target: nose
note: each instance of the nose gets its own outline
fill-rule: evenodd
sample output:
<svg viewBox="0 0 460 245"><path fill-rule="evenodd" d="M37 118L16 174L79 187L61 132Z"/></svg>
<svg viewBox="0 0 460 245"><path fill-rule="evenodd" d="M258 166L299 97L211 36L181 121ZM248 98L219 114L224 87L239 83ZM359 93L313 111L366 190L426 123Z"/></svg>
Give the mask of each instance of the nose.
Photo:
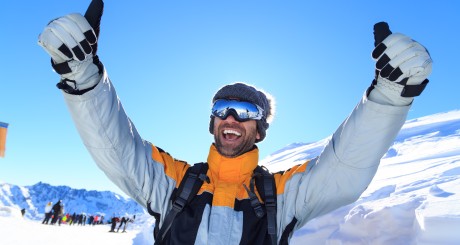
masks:
<svg viewBox="0 0 460 245"><path fill-rule="evenodd" d="M228 115L226 119L223 121L234 122L238 122L234 117L234 116L230 114L231 115Z"/></svg>

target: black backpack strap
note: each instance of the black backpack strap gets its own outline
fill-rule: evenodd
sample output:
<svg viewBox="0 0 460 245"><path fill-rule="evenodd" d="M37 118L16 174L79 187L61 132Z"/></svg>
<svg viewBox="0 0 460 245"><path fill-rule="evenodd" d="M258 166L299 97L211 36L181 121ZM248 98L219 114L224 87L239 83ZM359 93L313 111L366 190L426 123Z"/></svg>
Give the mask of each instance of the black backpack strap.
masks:
<svg viewBox="0 0 460 245"><path fill-rule="evenodd" d="M158 232L154 234L155 240L155 244L160 244L164 240L165 236L169 230L175 218L183 209L195 196L198 192L204 181L209 182L209 178L207 177L208 165L207 163L196 163L188 169L183 178L176 193L175 198L172 204L172 208L166 215L162 225Z"/></svg>
<svg viewBox="0 0 460 245"><path fill-rule="evenodd" d="M294 217L292 221L287 225L281 235L280 241L279 245L288 245L289 243L289 237L298 221L295 217Z"/></svg>
<svg viewBox="0 0 460 245"><path fill-rule="evenodd" d="M243 186L246 190L249 196L250 200L251 207L252 207L255 213L256 217L261 218L266 214L265 210L262 208L262 204L260 203L258 198L254 190L254 179L260 177L258 176L262 176L259 174L254 174L250 181L250 188L248 188L244 183Z"/></svg>
<svg viewBox="0 0 460 245"><path fill-rule="evenodd" d="M254 172L257 173L261 177L256 178L256 185L259 191L259 193L264 201L267 215L267 231L271 238L273 245L277 245L277 230L276 217L277 209L276 186L274 177L265 167L257 166Z"/></svg>
<svg viewBox="0 0 460 245"><path fill-rule="evenodd" d="M153 232L154 238L158 236L157 235L159 231L159 227L160 215L159 213L155 213L151 208L151 202L148 202L147 205L147 210L149 214L155 218L155 224Z"/></svg>

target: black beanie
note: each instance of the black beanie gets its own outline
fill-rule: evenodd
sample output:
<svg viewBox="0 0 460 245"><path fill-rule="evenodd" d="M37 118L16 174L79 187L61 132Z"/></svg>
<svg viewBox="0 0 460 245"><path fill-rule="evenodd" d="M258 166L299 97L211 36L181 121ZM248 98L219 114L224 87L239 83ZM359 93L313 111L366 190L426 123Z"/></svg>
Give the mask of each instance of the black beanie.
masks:
<svg viewBox="0 0 460 245"><path fill-rule="evenodd" d="M266 131L269 127L269 123L273 120L275 110L274 101L273 97L269 94L265 92L258 90L254 87L244 83L236 83L229 85L227 85L219 89L212 99L212 103L219 99L238 99L242 101L250 102L259 106L263 109L263 118L260 120L256 120L257 125L257 129L260 136L260 140L256 140L256 143L262 141L266 135ZM213 134L214 118L215 118L212 114L211 118L209 128L210 133Z"/></svg>

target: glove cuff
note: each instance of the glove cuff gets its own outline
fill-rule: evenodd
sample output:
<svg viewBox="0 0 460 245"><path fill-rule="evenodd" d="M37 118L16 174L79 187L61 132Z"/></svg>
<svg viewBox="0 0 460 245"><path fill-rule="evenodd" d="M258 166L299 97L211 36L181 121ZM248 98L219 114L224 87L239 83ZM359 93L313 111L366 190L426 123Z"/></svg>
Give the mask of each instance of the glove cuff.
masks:
<svg viewBox="0 0 460 245"><path fill-rule="evenodd" d="M406 84L408 79L407 78L398 83L393 82L383 78L379 77L378 80L374 79L370 87L367 89L366 94L373 102L375 98L375 94L381 94L375 102L384 102L384 104L399 105L404 105L398 102L398 97L401 97L400 102L405 103L408 101L412 101L414 97L418 96L422 93L429 81L430 80L426 79L422 83L414 85ZM379 92L374 92L375 89L379 90ZM380 100L385 97L389 99Z"/></svg>
<svg viewBox="0 0 460 245"><path fill-rule="evenodd" d="M69 94L77 95L81 95L91 90L95 87L96 87L97 83L93 86L89 88L80 90L75 88L77 87L76 86L75 81L67 79L62 79L58 84L57 82L56 86L59 90L60 89ZM69 84L74 83L74 85L73 87Z"/></svg>
<svg viewBox="0 0 460 245"><path fill-rule="evenodd" d="M429 81L430 80L426 79L421 83L416 85L410 85L406 84L401 92L401 96L404 97L414 97L418 96L422 93ZM402 82L405 80L401 81Z"/></svg>
<svg viewBox="0 0 460 245"><path fill-rule="evenodd" d="M369 99L370 100L378 103L383 105L404 106L410 105L413 101L413 97L402 97L401 94L405 87L405 86L390 81L385 79L379 78L376 82L376 80L373 81L371 86L368 89L366 93Z"/></svg>
<svg viewBox="0 0 460 245"><path fill-rule="evenodd" d="M93 89L99 82L104 68L97 55L93 57L83 61L78 61L72 60L67 62L56 64L52 61L52 65L56 72L61 75L61 79L59 83L56 84L57 88L58 88L69 94L81 95Z"/></svg>

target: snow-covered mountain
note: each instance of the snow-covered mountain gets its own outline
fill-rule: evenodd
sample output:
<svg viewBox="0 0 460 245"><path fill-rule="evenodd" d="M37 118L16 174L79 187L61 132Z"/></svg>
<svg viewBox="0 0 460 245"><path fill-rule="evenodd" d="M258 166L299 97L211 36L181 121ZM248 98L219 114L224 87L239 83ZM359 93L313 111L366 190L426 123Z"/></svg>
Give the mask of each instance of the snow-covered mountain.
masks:
<svg viewBox="0 0 460 245"><path fill-rule="evenodd" d="M357 201L311 221L294 234L292 244L398 244L402 245L411 244L449 245L459 244L460 238L460 173L460 111L457 110L409 120L405 124L392 145L382 160L376 175L368 188ZM261 162L272 171L277 171L288 168L318 155L322 151L329 138L318 142L307 144L298 143L289 145L267 157Z"/></svg>
<svg viewBox="0 0 460 245"><path fill-rule="evenodd" d="M137 214L144 213L144 209L132 199L124 197L115 193L107 191L90 191L83 189L76 189L66 186L54 186L40 182L31 186L20 186L4 183L0 184L0 206L7 206L16 207L20 209L24 208L26 211L25 216L30 219L36 220L43 219L45 205L49 202L55 203L61 199L64 205L65 213L76 214L84 213L88 215L102 215L108 218L114 215L119 216L130 216Z"/></svg>

